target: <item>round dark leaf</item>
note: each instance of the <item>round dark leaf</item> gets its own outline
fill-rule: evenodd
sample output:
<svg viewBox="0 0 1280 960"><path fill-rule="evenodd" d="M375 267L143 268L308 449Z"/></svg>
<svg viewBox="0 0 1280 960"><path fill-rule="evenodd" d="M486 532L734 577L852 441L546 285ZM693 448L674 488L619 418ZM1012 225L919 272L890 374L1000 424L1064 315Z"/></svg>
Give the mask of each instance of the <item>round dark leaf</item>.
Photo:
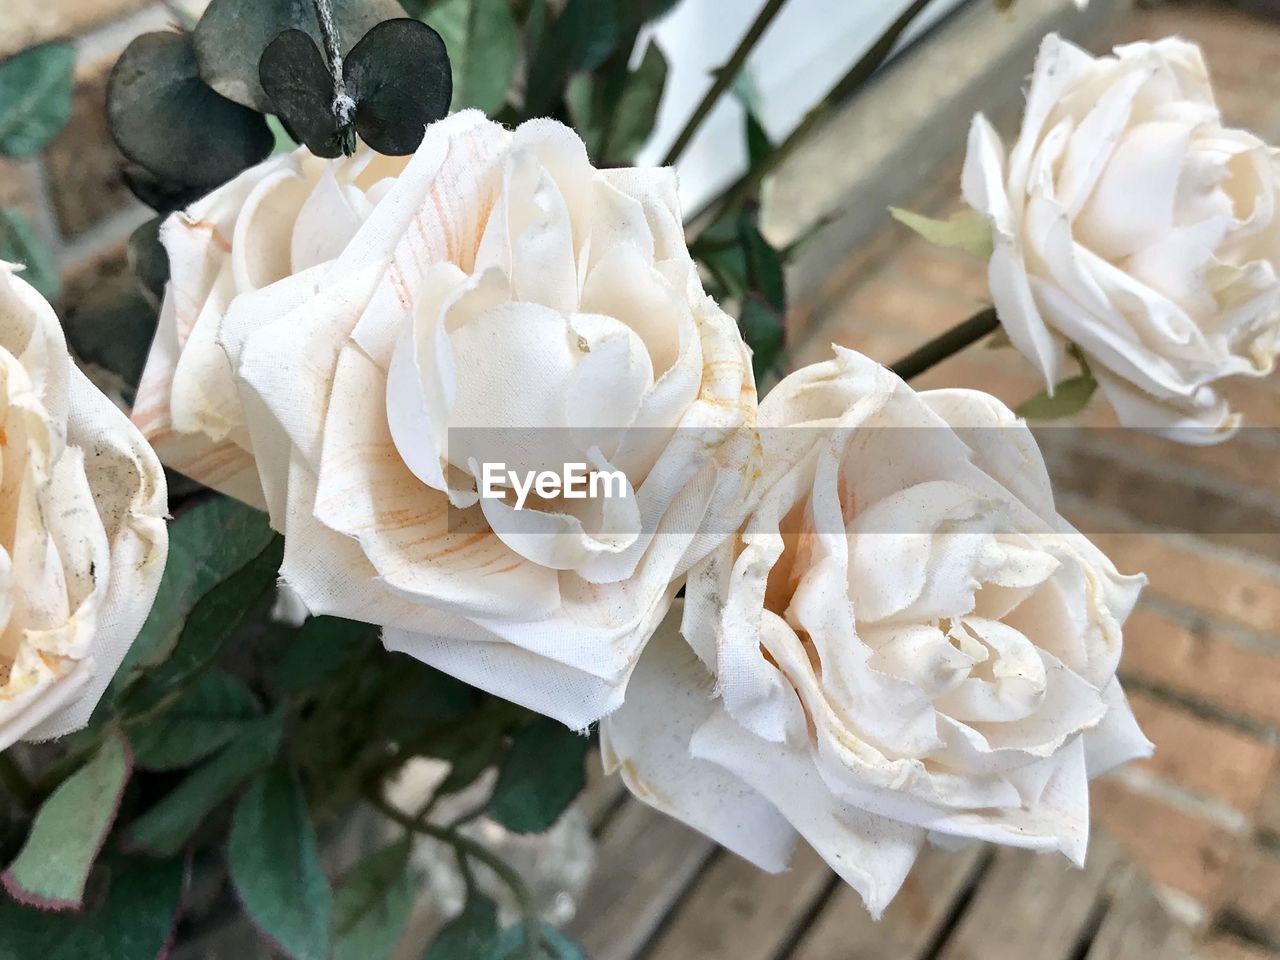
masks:
<svg viewBox="0 0 1280 960"><path fill-rule="evenodd" d="M290 29L283 32L270 43L262 55L260 66L261 83L271 99L271 109L279 116L291 135L299 139L317 156L332 158L342 155L342 134L333 109L333 78L316 43L304 31Z"/></svg>
<svg viewBox="0 0 1280 960"><path fill-rule="evenodd" d="M399 156L413 153L422 141L427 125L446 116L452 96L452 72L444 42L436 31L421 21L409 19L394 19L379 24L369 31L352 50L344 64L344 76L348 93L356 103L355 127L361 138L373 149L385 155Z"/></svg>
<svg viewBox="0 0 1280 960"><path fill-rule="evenodd" d="M151 301L153 307L158 308L163 296L165 286L169 279L170 269L167 253L160 240L159 231L165 217L158 216L138 227L128 239L128 260L135 276L144 293Z"/></svg>
<svg viewBox="0 0 1280 960"><path fill-rule="evenodd" d="M195 186L211 187L227 181L246 168L268 157L275 141L262 115L222 98L201 81L189 37L175 33L157 32L139 36L123 52L110 77L107 101L109 125L117 145L130 160L143 166L157 179Z"/></svg>
<svg viewBox="0 0 1280 960"><path fill-rule="evenodd" d="M202 75L208 84L225 97L264 113L272 111L271 100L261 81L259 65L266 48L285 30L305 31L319 46L321 42L314 0L212 0L193 33L196 54ZM348 53L369 30L382 21L403 16L405 12L395 0L333 0L334 17L343 53Z"/></svg>
<svg viewBox="0 0 1280 960"><path fill-rule="evenodd" d="M157 324L157 313L128 271L121 272L96 284L86 296L66 312L63 324L69 346L80 360L103 368L118 376L126 387L127 399L131 399L141 376Z"/></svg>
<svg viewBox="0 0 1280 960"><path fill-rule="evenodd" d="M208 192L208 187L162 181L141 166L129 165L124 168L122 175L126 185L136 198L157 212L162 214L186 208Z"/></svg>

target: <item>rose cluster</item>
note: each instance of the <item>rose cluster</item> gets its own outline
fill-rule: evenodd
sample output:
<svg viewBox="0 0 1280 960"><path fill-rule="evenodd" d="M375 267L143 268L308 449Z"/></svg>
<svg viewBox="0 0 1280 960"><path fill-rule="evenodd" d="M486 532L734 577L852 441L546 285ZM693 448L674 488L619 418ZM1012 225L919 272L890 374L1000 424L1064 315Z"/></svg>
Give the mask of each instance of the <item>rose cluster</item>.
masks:
<svg viewBox="0 0 1280 960"><path fill-rule="evenodd" d="M472 111L435 123L413 157L392 161L363 154L323 164L301 150L250 170L163 227L173 275L133 417L170 465L266 510L286 541L281 578L310 610L379 624L387 646L581 730L600 720L603 756L638 796L705 831L770 871L784 868L797 834L814 844L878 913L895 894L925 837L981 838L1084 857L1088 777L1149 750L1115 678L1123 625L1140 589L1057 514L1035 441L1009 410L983 393L916 393L886 369L850 351L791 375L758 406L749 353L732 319L706 295L686 244L671 171L594 169L577 134L553 121L532 121L511 132ZM618 479L622 494L486 496L494 463L531 474L581 463Z"/></svg>

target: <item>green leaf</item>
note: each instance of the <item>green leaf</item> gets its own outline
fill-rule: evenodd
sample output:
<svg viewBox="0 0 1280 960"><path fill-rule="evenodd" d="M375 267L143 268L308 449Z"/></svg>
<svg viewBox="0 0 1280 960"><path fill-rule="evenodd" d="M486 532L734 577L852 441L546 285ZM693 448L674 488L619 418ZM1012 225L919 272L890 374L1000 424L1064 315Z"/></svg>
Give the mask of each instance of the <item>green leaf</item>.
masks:
<svg viewBox="0 0 1280 960"><path fill-rule="evenodd" d="M600 0L568 0L557 18L542 33L533 52L527 79L524 110L524 116L540 116L552 113L563 92L570 76L579 72L589 72L603 63L616 49L622 38L622 30L614 3Z"/></svg>
<svg viewBox="0 0 1280 960"><path fill-rule="evenodd" d="M154 604L148 617L117 675L116 684L120 688L169 659L194 608L200 599L257 559L275 538L265 514L230 498L218 496L199 504L169 523L169 555Z"/></svg>
<svg viewBox="0 0 1280 960"><path fill-rule="evenodd" d="M894 218L930 242L939 245L960 248L984 260L991 256L994 248L991 223L985 215L971 210L961 211L945 221L931 218L900 208L890 207L889 211Z"/></svg>
<svg viewBox="0 0 1280 960"><path fill-rule="evenodd" d="M285 697L312 691L346 675L358 661L380 647L377 628L370 625L328 616L310 617L300 628L291 630L277 629L278 634L289 633L293 638L277 654L265 668L266 677L276 696Z"/></svg>
<svg viewBox="0 0 1280 960"><path fill-rule="evenodd" d="M489 817L516 833L538 833L549 829L583 788L585 776L584 765L590 739L549 718L537 717L517 731L499 772L499 776L486 811Z"/></svg>
<svg viewBox="0 0 1280 960"><path fill-rule="evenodd" d="M395 843L370 855L350 870L338 888L334 900L334 929L333 960L388 960L401 938L413 901L416 883L408 868L410 847L407 840Z"/></svg>
<svg viewBox="0 0 1280 960"><path fill-rule="evenodd" d="M586 953L579 945L553 926L543 923L539 929L539 937L532 956L538 960L588 960ZM526 960L529 956L525 949L525 932L522 925L515 925L504 930L500 936L497 951L494 960Z"/></svg>
<svg viewBox="0 0 1280 960"><path fill-rule="evenodd" d="M275 139L273 154L288 153L292 152L298 147L298 143L292 137L278 116L273 114L266 117L267 123Z"/></svg>
<svg viewBox="0 0 1280 960"><path fill-rule="evenodd" d="M174 706L131 735L138 767L151 770L171 770L191 766L209 756L234 739L261 712L253 695L239 679L221 671L212 671L199 678Z"/></svg>
<svg viewBox="0 0 1280 960"><path fill-rule="evenodd" d="M163 956L172 937L184 884L185 866L181 859L158 863L151 859L114 857L106 861L109 883L104 900L85 912L72 915L35 910L8 899L0 900L0 956L8 960L149 960Z"/></svg>
<svg viewBox="0 0 1280 960"><path fill-rule="evenodd" d="M414 739L430 728L463 720L474 707L476 700L476 689L451 676L401 654L393 654L386 662L386 668L401 678L401 682L381 701L380 727L385 734L393 739L407 741Z"/></svg>
<svg viewBox="0 0 1280 960"><path fill-rule="evenodd" d="M491 115L503 107L521 53L519 28L507 0L446 0L433 6L422 18L437 30L445 42L452 65L454 109L475 107Z"/></svg>
<svg viewBox="0 0 1280 960"><path fill-rule="evenodd" d="M752 351L753 374L758 385L769 375L778 372L783 364L785 344L785 325L782 317L759 297L752 295L744 301L739 324L742 337Z"/></svg>
<svg viewBox="0 0 1280 960"><path fill-rule="evenodd" d="M668 74L668 64L657 44L650 42L637 69L630 74L620 96L611 110L611 125L606 152L608 159L614 162L630 162L649 137L656 121L658 109Z"/></svg>
<svg viewBox="0 0 1280 960"><path fill-rule="evenodd" d="M427 755L450 763L450 771L437 789L438 794L445 795L459 791L473 783L497 758L502 742L502 728L488 718L477 717L431 739L431 745L425 750Z"/></svg>
<svg viewBox="0 0 1280 960"><path fill-rule="evenodd" d="M76 57L74 46L66 43L50 43L25 50L0 63L0 153L13 157L25 157L38 153L64 126L71 116L74 65Z"/></svg>
<svg viewBox="0 0 1280 960"><path fill-rule="evenodd" d="M246 779L269 765L278 752L283 726L283 713L277 713L246 725L236 740L192 772L172 791L134 821L126 835L127 845L158 856L172 856L180 851L210 813L237 790Z"/></svg>
<svg viewBox="0 0 1280 960"><path fill-rule="evenodd" d="M149 300L134 276L122 272L106 278L86 291L63 315L63 327L69 347L78 359L112 372L127 389L126 395L131 398L141 376L158 321L158 310Z"/></svg>
<svg viewBox="0 0 1280 960"><path fill-rule="evenodd" d="M1021 403L1014 411L1020 416L1030 420L1048 421L1066 418L1081 412L1087 405L1097 388L1097 382L1091 374L1086 373L1058 383L1051 398L1046 390Z"/></svg>
<svg viewBox="0 0 1280 960"><path fill-rule="evenodd" d="M780 314L786 315L787 302L784 267L781 256L759 231L751 212L745 211L739 219L739 238L746 256L747 281L748 289L758 293L771 308Z"/></svg>
<svg viewBox="0 0 1280 960"><path fill-rule="evenodd" d="M118 734L107 739L88 763L61 783L43 804L37 815L25 846L3 876L3 884L10 894L22 902L51 910L79 909L83 906L85 887L91 869L116 817L123 792L130 775L131 765L128 747Z"/></svg>
<svg viewBox="0 0 1280 960"><path fill-rule="evenodd" d="M316 837L302 792L291 769L280 763L258 778L238 803L232 823L228 848L228 860L232 882L250 920L289 956L298 960L326 960L329 954L333 908L332 895L319 858Z"/></svg>
<svg viewBox="0 0 1280 960"><path fill-rule="evenodd" d="M61 295L61 284L56 264L51 253L40 239L32 225L17 210L0 210L0 260L23 265L25 269L21 277L48 300L56 300Z"/></svg>
<svg viewBox="0 0 1280 960"><path fill-rule="evenodd" d="M110 76L107 94L107 112L111 135L125 157L147 169L155 178L180 184L212 187L221 184L270 155L275 141L262 115L219 96L200 79L189 35L157 31L139 36L125 49Z"/></svg>
<svg viewBox="0 0 1280 960"><path fill-rule="evenodd" d="M319 48L322 42L313 0L211 0L193 33L194 54L204 81L222 96L261 113L273 113L273 106L260 81L259 65L266 48L282 32L292 29L306 33ZM341 49L344 56L378 23L405 15L396 0L333 0L333 13ZM332 101L332 88L327 93Z"/></svg>
<svg viewBox="0 0 1280 960"><path fill-rule="evenodd" d="M496 905L486 897L476 895L469 898L462 912L442 928L421 960L495 960L501 956L502 939L498 926Z"/></svg>

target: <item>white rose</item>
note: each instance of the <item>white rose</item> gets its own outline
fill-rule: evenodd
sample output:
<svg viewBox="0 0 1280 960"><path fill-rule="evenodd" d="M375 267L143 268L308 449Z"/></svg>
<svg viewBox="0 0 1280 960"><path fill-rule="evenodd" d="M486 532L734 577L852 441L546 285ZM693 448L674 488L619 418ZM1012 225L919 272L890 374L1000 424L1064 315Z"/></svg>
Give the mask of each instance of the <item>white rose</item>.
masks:
<svg viewBox="0 0 1280 960"><path fill-rule="evenodd" d="M755 395L748 352L733 321L705 295L684 242L672 172L664 170L594 170L576 133L552 121L533 121L511 133L472 110L432 125L420 148L337 257L235 298L217 325L244 404L215 406L244 423L273 524L286 535L282 577L310 610L383 625L386 645L580 729L617 706L641 648L664 615L685 571L739 524L754 462ZM483 462L497 455L510 467L559 469L574 460L625 475L625 498L539 501L521 511L477 493ZM197 393L223 381L212 365L185 386ZM501 443L464 432L459 427L499 428Z"/></svg>
<svg viewBox="0 0 1280 960"><path fill-rule="evenodd" d="M1280 345L1280 214L1276 211L1280 166L1276 151L1248 132L1223 127L1198 47L1177 39L1117 47L1114 56L1095 58L1051 34L1043 42L1031 81L1021 133L1008 158L992 126L980 115L973 122L963 176L964 199L993 220L995 246L988 277L998 313L1012 343L1040 369L1050 387L1064 378L1068 344L1079 347L1123 424L1157 431L1187 442L1216 442L1229 436L1240 422L1212 385L1230 374L1264 375L1271 371Z"/></svg>
<svg viewBox="0 0 1280 960"><path fill-rule="evenodd" d="M1120 576L1104 555L1056 514L1044 465L1031 434L1002 403L983 393L955 390L915 393L893 374L856 353L838 349L836 359L800 370L780 383L759 406L765 467L760 497L741 534L712 553L688 577L681 642L672 624L647 647L623 707L602 724L602 752L637 796L692 824L769 870L784 867L793 833L798 830L879 915L901 885L924 839L974 838L1084 858L1088 828L1087 779L1149 750L1115 677L1124 624L1144 579Z"/></svg>
<svg viewBox="0 0 1280 960"><path fill-rule="evenodd" d="M157 329L131 416L166 465L200 482L258 507L265 506L227 357L215 338L222 316L236 295L259 288L337 256L405 165L405 159L382 157L365 148L351 158L326 163L303 150L270 158L166 221L160 235L169 259L171 275Z"/></svg>
<svg viewBox="0 0 1280 960"><path fill-rule="evenodd" d="M0 262L0 375L4 380L0 432L0 658L0 750L19 740L45 740L83 727L152 607L167 553L165 477L154 454L128 420L71 362L57 317L42 296Z"/></svg>

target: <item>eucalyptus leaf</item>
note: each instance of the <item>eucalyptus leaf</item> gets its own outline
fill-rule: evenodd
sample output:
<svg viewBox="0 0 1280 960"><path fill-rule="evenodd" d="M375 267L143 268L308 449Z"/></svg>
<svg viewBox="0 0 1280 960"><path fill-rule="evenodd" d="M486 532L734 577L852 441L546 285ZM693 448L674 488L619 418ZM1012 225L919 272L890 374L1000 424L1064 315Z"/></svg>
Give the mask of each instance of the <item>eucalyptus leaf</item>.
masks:
<svg viewBox="0 0 1280 960"><path fill-rule="evenodd" d="M345 137L333 109L333 77L317 44L307 33L296 29L282 31L266 48L259 64L260 83L270 99L272 108L312 153L319 157L335 158L344 152Z"/></svg>
<svg viewBox="0 0 1280 960"><path fill-rule="evenodd" d="M225 182L270 155L275 140L262 115L218 95L200 79L190 38L185 34L158 32L141 35L128 45L113 69L108 85L107 109L110 132L125 157L146 168L156 179L209 188Z"/></svg>
<svg viewBox="0 0 1280 960"><path fill-rule="evenodd" d="M158 312L155 302L149 299L130 272L123 271L103 279L90 288L63 314L63 327L69 347L78 359L115 374L131 396L140 379L158 322Z"/></svg>
<svg viewBox="0 0 1280 960"><path fill-rule="evenodd" d="M167 253L159 237L160 228L164 221L165 217L155 217L139 226L131 235L128 242L128 259L130 267L142 290L153 307L158 311L170 274L170 267Z"/></svg>
<svg viewBox="0 0 1280 960"><path fill-rule="evenodd" d="M122 689L150 669L159 666L171 655L194 608L201 598L259 557L275 538L265 514L230 498L217 496L194 506L169 524L169 555L152 609L116 677L116 685Z"/></svg>
<svg viewBox="0 0 1280 960"><path fill-rule="evenodd" d="M590 744L590 738L578 734L556 721L538 716L517 731L501 765L498 779L486 811L489 817L515 833L539 833L549 829L583 788L585 780L585 757Z"/></svg>
<svg viewBox="0 0 1280 960"><path fill-rule="evenodd" d="M124 166L122 177L126 185L136 198L159 214L164 215L170 212L186 208L210 191L208 186L173 182L160 179L145 168L135 163Z"/></svg>
<svg viewBox="0 0 1280 960"><path fill-rule="evenodd" d="M59 910L77 910L82 908L89 873L115 820L132 765L127 743L118 733L108 738L86 764L60 784L39 809L26 844L2 877L5 889L18 900L44 909Z"/></svg>
<svg viewBox="0 0 1280 960"><path fill-rule="evenodd" d="M0 213L0 260L24 266L22 278L49 300L56 300L61 295L61 282L52 254L38 236L35 229L22 214L15 210L3 209Z"/></svg>
<svg viewBox="0 0 1280 960"><path fill-rule="evenodd" d="M33 47L0 62L0 154L19 158L33 155L43 149L65 125L71 116L74 79L75 49L71 44L58 42Z"/></svg>
<svg viewBox="0 0 1280 960"><path fill-rule="evenodd" d="M1020 404L1014 411L1020 416L1029 420L1050 421L1074 416L1085 408L1098 387L1097 380L1090 374L1086 373L1058 383L1051 397L1047 391L1038 394Z"/></svg>
<svg viewBox="0 0 1280 960"><path fill-rule="evenodd" d="M328 960L333 907L332 893L320 862L316 836L302 792L291 769L279 763L257 778L236 806L230 833L227 858L232 882L248 916L257 927L294 960Z"/></svg>
<svg viewBox="0 0 1280 960"><path fill-rule="evenodd" d="M242 681L224 672L214 670L200 677L176 704L157 718L133 731L132 740L137 766L151 770L172 770L194 765L235 739L261 711L255 698Z"/></svg>
<svg viewBox="0 0 1280 960"><path fill-rule="evenodd" d="M959 212L946 220L935 219L900 208L889 207L892 216L930 242L939 245L960 248L973 255L985 259L990 258L994 248L991 223L987 217L977 211L967 210Z"/></svg>
<svg viewBox="0 0 1280 960"><path fill-rule="evenodd" d="M273 100L263 88L259 71L260 62L268 46L285 30L297 30L306 33L319 49L322 42L314 0L211 0L193 34L194 52L204 81L224 97L262 113L273 113ZM345 55L378 23L405 15L396 0L331 0L341 52ZM332 101L331 85L327 97Z"/></svg>
<svg viewBox="0 0 1280 960"><path fill-rule="evenodd" d="M421 960L495 960L501 956L500 951L503 947L503 939L498 926L497 908L491 899L479 895L473 895L467 901L461 913L442 928L423 956Z"/></svg>
<svg viewBox="0 0 1280 960"><path fill-rule="evenodd" d="M416 884L409 867L410 846L406 839L381 849L368 856L349 871L335 892L333 915L333 960L388 960L398 944L412 907Z"/></svg>
<svg viewBox="0 0 1280 960"><path fill-rule="evenodd" d="M6 898L0 900L0 957L10 960L155 960L166 953L174 931L184 884L185 864L180 858L161 862L144 858L112 857L107 863L105 897L86 911L72 915L36 910Z"/></svg>
<svg viewBox="0 0 1280 960"><path fill-rule="evenodd" d="M134 821L125 835L126 845L156 856L167 857L179 853L206 818L248 778L271 764L278 751L283 729L283 713L276 713L246 725L232 743L187 775L179 785Z"/></svg>
<svg viewBox="0 0 1280 960"><path fill-rule="evenodd" d="M422 142L427 125L447 116L452 96L452 77L449 59L443 40L435 30L421 21L403 18L383 22L371 29L355 46L345 60L343 70L348 94L356 103L355 128L365 143L381 154L397 156L413 153Z"/></svg>

